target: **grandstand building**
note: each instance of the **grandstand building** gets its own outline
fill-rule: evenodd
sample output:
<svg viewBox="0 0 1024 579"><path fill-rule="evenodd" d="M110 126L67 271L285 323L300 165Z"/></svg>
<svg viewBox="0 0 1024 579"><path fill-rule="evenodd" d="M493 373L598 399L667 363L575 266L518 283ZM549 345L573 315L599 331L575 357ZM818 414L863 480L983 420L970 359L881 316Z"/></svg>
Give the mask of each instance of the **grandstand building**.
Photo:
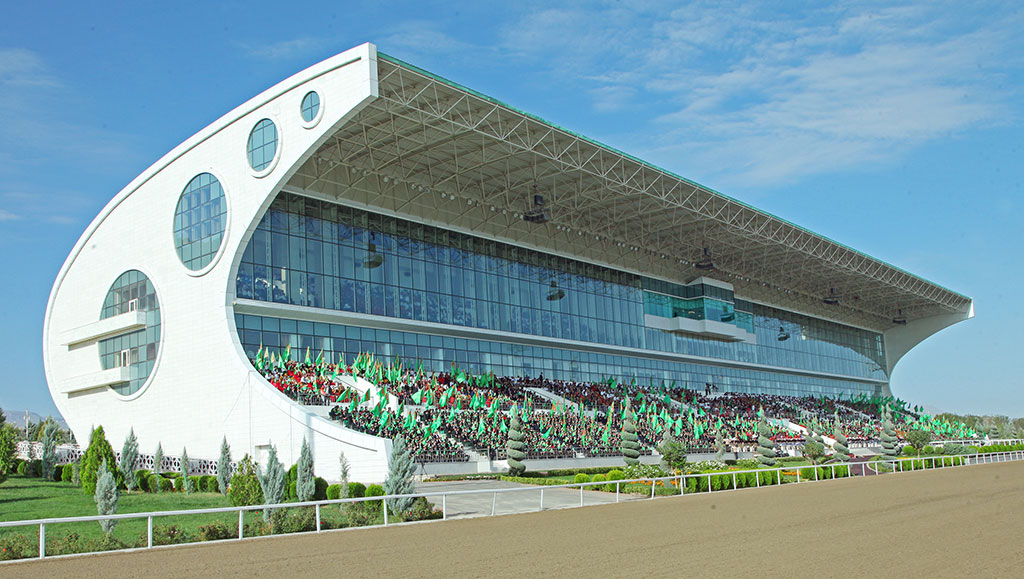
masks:
<svg viewBox="0 0 1024 579"><path fill-rule="evenodd" d="M907 351L934 332L974 315L971 299L672 173L379 52L367 43L310 67L246 102L172 150L116 195L84 232L59 272L47 305L43 346L47 379L54 401L80 441L87 441L91 426L102 424L116 447L132 426L145 453L161 442L169 454L185 446L192 456L215 457L224 435L238 458L244 451L259 457L274 443L286 465L296 460L303 437L312 442L319 474L336 477L338 452L344 450L363 480L383 479L389 441L344 428L320 409L301 406L271 387L251 362L261 347L349 362L359 351L421 363L426 371L445 371L453 364L480 372L594 381L610 376L642 384L675 382L697 389L806 395L888 395L891 370Z"/></svg>

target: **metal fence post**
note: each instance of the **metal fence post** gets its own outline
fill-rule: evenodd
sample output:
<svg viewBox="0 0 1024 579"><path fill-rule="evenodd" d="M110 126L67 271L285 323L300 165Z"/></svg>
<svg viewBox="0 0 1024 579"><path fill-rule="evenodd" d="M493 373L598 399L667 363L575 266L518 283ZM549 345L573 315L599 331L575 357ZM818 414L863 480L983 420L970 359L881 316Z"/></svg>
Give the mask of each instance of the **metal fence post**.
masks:
<svg viewBox="0 0 1024 579"><path fill-rule="evenodd" d="M240 509L238 512L238 538L240 541L243 537L244 527L244 521L243 514L244 516L244 511Z"/></svg>
<svg viewBox="0 0 1024 579"><path fill-rule="evenodd" d="M733 481L733 485L732 489L735 490L737 489L737 480L736 473L733 473L732 476Z"/></svg>
<svg viewBox="0 0 1024 579"><path fill-rule="evenodd" d="M388 515L387 504L385 499L381 499L383 507L384 523L385 528L388 524Z"/></svg>
<svg viewBox="0 0 1024 579"><path fill-rule="evenodd" d="M680 475L679 477L679 481L680 495L683 495L685 487L684 482L684 475Z"/></svg>
<svg viewBox="0 0 1024 579"><path fill-rule="evenodd" d="M39 557L40 559L45 557L45 523L41 523L39 531Z"/></svg>
<svg viewBox="0 0 1024 579"><path fill-rule="evenodd" d="M446 504L447 494L443 494L442 497L442 519L445 520L447 519L447 513Z"/></svg>
<svg viewBox="0 0 1024 579"><path fill-rule="evenodd" d="M832 473L832 479L834 480L836 477L835 464L831 465Z"/></svg>
<svg viewBox="0 0 1024 579"><path fill-rule="evenodd" d="M708 477L708 493L712 492L711 476L712 476L709 472Z"/></svg>
<svg viewBox="0 0 1024 579"><path fill-rule="evenodd" d="M491 516L494 516L495 512L496 504L496 493L497 492L493 493L492 502L492 509Z"/></svg>
<svg viewBox="0 0 1024 579"><path fill-rule="evenodd" d="M584 494L583 490L584 490L582 483L580 486L580 507L584 506Z"/></svg>
<svg viewBox="0 0 1024 579"><path fill-rule="evenodd" d="M148 515L147 520L147 548L152 548L153 544L153 517Z"/></svg>
<svg viewBox="0 0 1024 579"><path fill-rule="evenodd" d="M321 506L318 502L315 506L316 526L316 531L317 533L321 532L321 511L320 506Z"/></svg>
<svg viewBox="0 0 1024 579"><path fill-rule="evenodd" d="M616 481L616 503L620 502L619 501L619 493L620 485L619 481Z"/></svg>

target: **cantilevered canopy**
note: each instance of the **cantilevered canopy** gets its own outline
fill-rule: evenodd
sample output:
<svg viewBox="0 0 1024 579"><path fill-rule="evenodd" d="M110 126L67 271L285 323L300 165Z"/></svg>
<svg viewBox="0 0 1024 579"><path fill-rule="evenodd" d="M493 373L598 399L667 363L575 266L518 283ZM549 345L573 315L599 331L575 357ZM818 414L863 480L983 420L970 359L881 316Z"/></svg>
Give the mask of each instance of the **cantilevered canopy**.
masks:
<svg viewBox="0 0 1024 579"><path fill-rule="evenodd" d="M702 273L734 284L737 295L879 330L890 328L897 316L913 320L936 315L969 312L971 299L774 216L378 52L379 96L327 140L290 180L291 187L541 249L685 283ZM521 216L532 208L535 193L543 196L551 216L547 223L528 223ZM702 272L693 267L709 249L716 269ZM834 289L839 305L828 305L822 301Z"/></svg>

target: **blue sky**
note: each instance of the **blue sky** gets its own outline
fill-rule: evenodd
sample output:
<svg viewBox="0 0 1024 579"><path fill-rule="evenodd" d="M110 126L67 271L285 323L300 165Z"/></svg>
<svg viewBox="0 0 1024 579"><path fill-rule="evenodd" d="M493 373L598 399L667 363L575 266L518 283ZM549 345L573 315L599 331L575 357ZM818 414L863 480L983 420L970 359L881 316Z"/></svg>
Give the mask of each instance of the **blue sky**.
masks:
<svg viewBox="0 0 1024 579"><path fill-rule="evenodd" d="M506 8L455 2L307 2L176 3L153 7L135 3L5 3L0 31L0 260L7 282L0 285L0 347L9 368L0 384L0 407L55 413L43 376L41 346L44 308L54 277L80 234L111 196L170 149L226 112L290 74L367 40L385 52L700 182L976 299L977 317L928 339L899 363L891 379L896 395L951 411L1024 416L1020 329L1024 320L1016 290L1024 281L1024 187L1024 40L1024 11L1012 2L839 3L798 11L789 3L694 3L669 6L664 2L510 3Z"/></svg>

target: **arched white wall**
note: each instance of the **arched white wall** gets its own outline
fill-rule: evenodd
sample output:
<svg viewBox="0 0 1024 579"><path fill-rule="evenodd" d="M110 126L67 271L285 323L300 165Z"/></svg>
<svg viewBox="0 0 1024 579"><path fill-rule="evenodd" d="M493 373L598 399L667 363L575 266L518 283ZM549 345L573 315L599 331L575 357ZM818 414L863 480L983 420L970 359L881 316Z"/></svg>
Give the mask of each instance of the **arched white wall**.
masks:
<svg viewBox="0 0 1024 579"><path fill-rule="evenodd" d="M319 475L332 479L338 476L338 453L343 450L352 464L354 479L371 482L385 478L389 441L344 429L334 422L311 414L272 388L247 362L234 329L235 272L250 236L278 190L302 162L341 125L377 96L376 47L367 43L326 60L274 86L208 126L157 162L115 197L85 231L61 269L51 293L44 323L44 365L52 398L83 445L93 426L102 424L111 443L118 448L132 426L144 452L152 452L160 441L166 454L178 455L185 446L192 457L217 457L222 436L226 436L237 459L247 452L256 456L263 445L275 444L285 465L296 461L304 437L309 437ZM144 272L155 286L161 309L161 343L156 366L142 392L123 398L106 387L66 395L61 386L101 371L97 341L67 347L69 331L97 322L104 295L117 276L132 268ZM195 174L211 172L223 185L229 208L222 255L198 276L179 261L172 237L173 216L180 193ZM246 143L252 127L264 117L274 120L279 133L278 156L269 169L257 174L248 166ZM312 89L321 96L321 118L312 126L301 121L300 100Z"/></svg>

